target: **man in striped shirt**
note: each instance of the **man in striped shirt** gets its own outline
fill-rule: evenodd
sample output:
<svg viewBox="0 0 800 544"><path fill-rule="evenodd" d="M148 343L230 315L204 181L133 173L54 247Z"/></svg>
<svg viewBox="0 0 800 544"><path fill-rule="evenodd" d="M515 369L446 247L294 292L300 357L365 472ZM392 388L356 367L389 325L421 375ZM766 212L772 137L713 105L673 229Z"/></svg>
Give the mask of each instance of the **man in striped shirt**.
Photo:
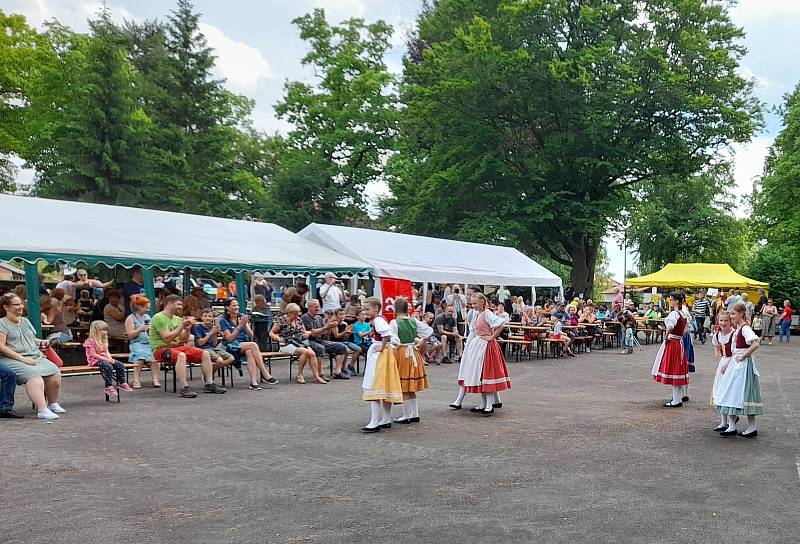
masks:
<svg viewBox="0 0 800 544"><path fill-rule="evenodd" d="M696 325L695 330L695 340L699 339L703 345L706 341L706 335L704 325L706 317L710 317L710 312L711 306L710 302L706 297L704 292L700 292L692 305L692 313L694 317Z"/></svg>

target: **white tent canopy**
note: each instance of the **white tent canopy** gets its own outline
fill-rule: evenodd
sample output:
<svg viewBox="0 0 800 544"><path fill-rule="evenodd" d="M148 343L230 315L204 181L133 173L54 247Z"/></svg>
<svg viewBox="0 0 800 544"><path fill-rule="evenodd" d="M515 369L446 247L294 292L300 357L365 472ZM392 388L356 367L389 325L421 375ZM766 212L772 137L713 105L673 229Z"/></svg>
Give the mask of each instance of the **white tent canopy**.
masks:
<svg viewBox="0 0 800 544"><path fill-rule="evenodd" d="M366 229L326 225L312 223L297 234L312 241L326 246L343 254L366 261L373 269L376 276L399 278L417 282L450 283L514 286L559 287L563 284L560 278L514 248L449 240Z"/></svg>
<svg viewBox="0 0 800 544"><path fill-rule="evenodd" d="M19 258L31 263L39 259L94 264L153 267L189 267L198 269L273 272L303 272L332 271L340 274L364 272L370 268L366 263L314 243L274 224L134 208L4 195L0 195L0 213L6 225L0 238L0 259Z"/></svg>

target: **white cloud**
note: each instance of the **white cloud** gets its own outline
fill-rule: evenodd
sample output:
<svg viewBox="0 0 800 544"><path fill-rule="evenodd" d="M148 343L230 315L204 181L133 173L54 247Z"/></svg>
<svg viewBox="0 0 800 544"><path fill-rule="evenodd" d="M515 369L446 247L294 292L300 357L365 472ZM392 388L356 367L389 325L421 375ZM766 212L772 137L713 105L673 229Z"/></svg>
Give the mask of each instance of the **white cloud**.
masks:
<svg viewBox="0 0 800 544"><path fill-rule="evenodd" d="M800 3L796 0L741 0L731 11L732 17L736 23L740 25L751 24L757 21L761 22L773 20L789 20L800 15Z"/></svg>
<svg viewBox="0 0 800 544"><path fill-rule="evenodd" d="M734 145L732 156L734 163L734 176L736 183L736 195L748 201L753 189L753 182L762 175L765 159L774 140L773 136L758 136L748 143ZM737 216L745 216L751 211L746 207L738 207L735 211Z"/></svg>
<svg viewBox="0 0 800 544"><path fill-rule="evenodd" d="M748 80L755 80L756 85L761 88L765 89L778 86L782 86L762 75L754 73L752 69L747 66L742 65L738 67L738 71L741 76Z"/></svg>
<svg viewBox="0 0 800 544"><path fill-rule="evenodd" d="M200 22L199 27L200 31L206 36L209 46L213 48L216 59L215 71L218 75L227 79L227 85L231 90L246 94L254 94L262 79L271 77L272 72L269 64L262 54L260 50L243 42L234 40L227 36L216 26Z"/></svg>

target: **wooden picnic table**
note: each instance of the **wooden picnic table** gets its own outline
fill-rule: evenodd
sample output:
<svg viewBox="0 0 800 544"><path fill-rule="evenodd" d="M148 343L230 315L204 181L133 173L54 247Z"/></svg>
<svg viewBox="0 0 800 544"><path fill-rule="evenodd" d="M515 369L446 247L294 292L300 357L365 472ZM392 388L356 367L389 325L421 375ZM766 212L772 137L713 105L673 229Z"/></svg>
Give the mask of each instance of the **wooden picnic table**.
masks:
<svg viewBox="0 0 800 544"><path fill-rule="evenodd" d="M550 327L546 327L534 326L524 325L517 323L508 323L505 325L509 328L514 328L518 329L534 331L543 332L550 330Z"/></svg>

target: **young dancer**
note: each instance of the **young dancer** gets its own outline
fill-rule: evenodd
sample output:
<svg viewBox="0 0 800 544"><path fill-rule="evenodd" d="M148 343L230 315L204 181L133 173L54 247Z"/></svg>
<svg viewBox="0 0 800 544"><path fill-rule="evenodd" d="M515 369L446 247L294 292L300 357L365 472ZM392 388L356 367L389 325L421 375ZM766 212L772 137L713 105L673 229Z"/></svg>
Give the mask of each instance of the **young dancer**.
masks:
<svg viewBox="0 0 800 544"><path fill-rule="evenodd" d="M398 342L392 331L389 323L379 314L382 308L381 302L375 298L368 298L364 302L374 330L374 339L368 350L362 384L363 394L362 399L369 401L371 414L370 421L362 430L367 433L377 432L384 428L391 428L391 410L392 404L400 404L404 401L397 366L394 355L394 351L386 345L396 346Z"/></svg>
<svg viewBox="0 0 800 544"><path fill-rule="evenodd" d="M428 388L429 384L424 360L421 354L426 348L427 339L432 335L433 329L423 322L409 316L409 305L407 300L399 297L395 302L395 318L391 323L392 335L398 339L399 345L394 348L394 354L398 369L403 397L403 417L395 420L394 423L407 424L419 422L418 402L416 393Z"/></svg>
<svg viewBox="0 0 800 544"><path fill-rule="evenodd" d="M739 301L733 305L730 312L731 321L734 328L732 357L727 364L723 364L720 368L721 375L717 385L718 392L715 396L715 401L720 407L721 413L727 416L727 427L719 436L728 437L737 436L737 416L748 415L748 427L738 435L748 438L755 438L758 434L755 417L764 413L759 381L759 374L752 356L759 346L759 340L752 329L746 322L746 307Z"/></svg>
<svg viewBox="0 0 800 544"><path fill-rule="evenodd" d="M106 396L114 397L118 394L113 386L112 378L116 380L119 388L125 391L132 391L131 386L126 381L124 364L114 359L108 352L108 326L106 322L101 320L91 322L88 338L84 343L86 358L88 366L99 366L104 382Z"/></svg>
<svg viewBox="0 0 800 544"><path fill-rule="evenodd" d="M688 385L688 361L684 350L683 337L687 327L687 319L681 312L684 302L684 293L677 291L671 295L671 302L672 310L665 319L666 333L665 338L656 356L651 373L654 380L672 386L672 399L664 404L665 407L672 408L683 406L683 386Z"/></svg>
<svg viewBox="0 0 800 544"><path fill-rule="evenodd" d="M696 321L689 310L688 305L684 304L681 308L681 312L688 322L683 337L683 344L688 364L688 373L695 373L695 360L692 336L695 331L696 325ZM688 391L688 381L687 384L683 386L682 397L682 402L685 402L689 400Z"/></svg>
<svg viewBox="0 0 800 544"><path fill-rule="evenodd" d="M713 429L718 433L727 430L727 415L721 412L719 404L717 400L719 394L718 387L723 375L721 371L723 367L727 368L733 356L733 329L731 326L731 319L728 311L722 311L717 318L717 323L720 329L712 334L712 343L715 347L715 353L720 358L714 379L710 404L720 411L720 425Z"/></svg>
<svg viewBox="0 0 800 544"><path fill-rule="evenodd" d="M471 296L471 302L473 309L470 320L470 331L460 364L458 379L459 390L457 398L449 407L459 410L466 393L481 393L481 404L469 410L489 417L494 413L494 409L502 407L499 392L510 388L511 384L502 351L496 338L505 328L506 322L486 308L486 297L481 293L476 293Z"/></svg>

